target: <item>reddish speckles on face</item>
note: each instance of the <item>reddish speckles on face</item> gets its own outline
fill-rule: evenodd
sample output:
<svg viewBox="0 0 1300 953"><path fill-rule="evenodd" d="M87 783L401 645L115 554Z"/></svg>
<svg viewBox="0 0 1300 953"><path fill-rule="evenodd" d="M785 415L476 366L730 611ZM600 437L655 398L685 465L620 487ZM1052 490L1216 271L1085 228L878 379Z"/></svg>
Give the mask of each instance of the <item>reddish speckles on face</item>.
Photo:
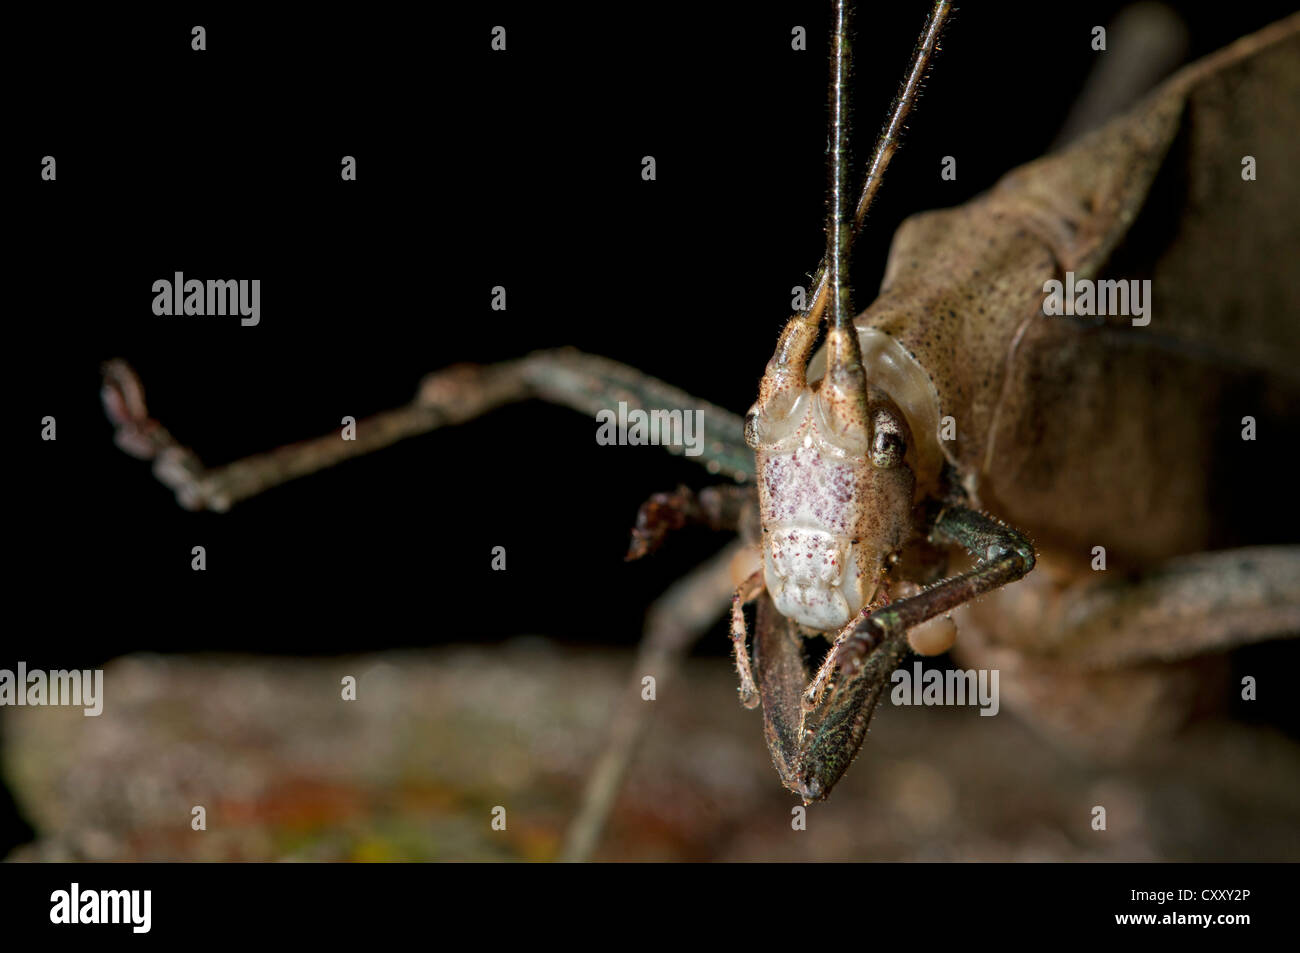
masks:
<svg viewBox="0 0 1300 953"><path fill-rule="evenodd" d="M863 452L851 452L818 430L821 421L813 401L807 400L801 418L782 424L780 436L756 448L760 494L760 511L764 532L764 572L766 585L779 612L818 631L834 631L852 619L872 595L884 558L901 544L909 532L913 482L910 469L875 469Z"/></svg>

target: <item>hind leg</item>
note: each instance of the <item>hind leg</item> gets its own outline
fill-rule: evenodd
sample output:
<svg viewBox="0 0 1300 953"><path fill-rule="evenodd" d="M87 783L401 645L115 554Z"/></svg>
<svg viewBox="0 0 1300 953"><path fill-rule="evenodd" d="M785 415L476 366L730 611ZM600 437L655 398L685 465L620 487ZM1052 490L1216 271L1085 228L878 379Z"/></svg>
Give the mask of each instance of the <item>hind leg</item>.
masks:
<svg viewBox="0 0 1300 953"><path fill-rule="evenodd" d="M1003 699L1036 729L1066 746L1107 759L1123 758L1153 738L1174 731L1202 703L1207 679L1222 675L1222 660L1213 656L1245 643L1300 634L1300 547L1254 547L1175 558L1135 577L1090 579L1064 586L1052 582L1048 571L1015 590L964 609L955 653L963 665L1000 670Z"/></svg>

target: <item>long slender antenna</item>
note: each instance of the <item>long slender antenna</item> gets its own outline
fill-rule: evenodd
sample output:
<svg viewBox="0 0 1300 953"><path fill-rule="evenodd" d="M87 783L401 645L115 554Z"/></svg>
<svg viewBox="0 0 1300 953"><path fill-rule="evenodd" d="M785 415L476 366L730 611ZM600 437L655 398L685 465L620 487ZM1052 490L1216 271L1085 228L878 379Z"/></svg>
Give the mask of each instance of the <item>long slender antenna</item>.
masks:
<svg viewBox="0 0 1300 953"><path fill-rule="evenodd" d="M828 270L829 301L830 307L826 345L827 370L817 397L824 419L834 433L844 442L842 448L864 443L870 439L867 394L868 385L862 363L849 295L849 258L853 233L846 202L849 127L848 102L851 65L851 12L849 0L834 0L830 82L828 95L830 120L828 160L827 247L824 259Z"/></svg>
<svg viewBox="0 0 1300 953"><path fill-rule="evenodd" d="M836 262L835 288L844 287L847 270L843 256L831 247L844 251L852 236L845 237L843 227L828 228L828 251L814 275L812 300L807 309L797 313L787 321L762 378L754 421L765 414L782 417L806 385L806 367L820 332L820 322L830 296L832 262ZM899 144L899 135L917 98L918 91L952 7L951 0L936 0L913 51L911 67L894 99L889 119L876 143L866 180L856 207L851 233L861 226L886 169ZM847 13L842 2L836 1L834 12L836 41L832 56L832 113L846 122L848 51ZM832 150L842 150L832 157L832 169L839 168L839 189L832 183L832 209L828 211L828 222L843 223L843 193L845 184L843 143L837 145L834 124L832 128ZM840 352L843 356L841 367L860 367L855 335L840 333ZM845 295L840 297L840 326L843 333L851 322L850 308ZM746 435L752 447L760 437L758 429L749 428Z"/></svg>
<svg viewBox="0 0 1300 953"><path fill-rule="evenodd" d="M871 159L854 214L854 229L861 226L880 186L886 169L900 145L901 133L909 115L917 100L920 88L952 9L952 0L936 0L914 48L911 65L891 105L889 117L874 146ZM807 315L814 319L819 319L828 301L830 259L825 257L816 272L813 283L815 290ZM835 15L837 29L839 24L838 8Z"/></svg>
<svg viewBox="0 0 1300 953"><path fill-rule="evenodd" d="M849 132L848 99L851 58L850 24L851 10L846 0L834 0L831 75L828 94L830 118L828 167L828 190L825 261L829 267L831 325L836 328L846 328L852 316L847 279L853 230L848 220L846 203Z"/></svg>

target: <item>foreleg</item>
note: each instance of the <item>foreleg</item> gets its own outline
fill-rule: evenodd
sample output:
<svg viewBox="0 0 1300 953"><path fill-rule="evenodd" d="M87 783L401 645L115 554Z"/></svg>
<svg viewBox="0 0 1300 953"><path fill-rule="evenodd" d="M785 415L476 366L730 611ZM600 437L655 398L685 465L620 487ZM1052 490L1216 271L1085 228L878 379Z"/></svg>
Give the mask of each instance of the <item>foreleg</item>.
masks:
<svg viewBox="0 0 1300 953"><path fill-rule="evenodd" d="M975 567L964 573L942 581L914 595L881 608L866 616L837 650L840 667L856 667L867 654L883 644L904 639L909 629L981 595L1021 578L1031 571L1035 563L1033 544L1019 532L984 514L959 506L951 506L940 511L930 534L932 541L957 543L980 560Z"/></svg>
<svg viewBox="0 0 1300 953"><path fill-rule="evenodd" d="M186 509L227 511L233 504L278 485L419 434L466 421L502 405L531 398L545 399L590 414L626 403L629 409L701 411L704 439L697 459L711 471L740 480L753 480L754 457L743 438L743 419L627 366L570 349L535 352L521 359L492 365L455 365L426 377L412 403L365 419L356 424L356 440L343 440L336 432L217 467L207 468L195 453L179 444L163 426L149 416L142 385L131 367L118 359L105 364L102 397L119 446L136 457L153 460L155 476L174 491ZM666 445L670 452L683 453L688 448L679 443Z"/></svg>
<svg viewBox="0 0 1300 953"><path fill-rule="evenodd" d="M672 492L656 493L640 507L626 559L630 561L641 558L656 551L668 533L691 525L702 526L715 530L728 529L738 531L748 539L756 540L759 533L757 490L754 486L721 485L706 488L698 492L682 485Z"/></svg>
<svg viewBox="0 0 1300 953"><path fill-rule="evenodd" d="M769 745L784 783L808 802L826 797L859 751L873 713L895 669L908 652L907 631L978 596L1022 577L1034 567L1034 546L1020 533L983 514L958 506L942 509L933 521L930 536L934 542L960 544L980 560L973 569L871 612L840 637L818 677L807 689L797 630L770 610L758 635L759 673Z"/></svg>

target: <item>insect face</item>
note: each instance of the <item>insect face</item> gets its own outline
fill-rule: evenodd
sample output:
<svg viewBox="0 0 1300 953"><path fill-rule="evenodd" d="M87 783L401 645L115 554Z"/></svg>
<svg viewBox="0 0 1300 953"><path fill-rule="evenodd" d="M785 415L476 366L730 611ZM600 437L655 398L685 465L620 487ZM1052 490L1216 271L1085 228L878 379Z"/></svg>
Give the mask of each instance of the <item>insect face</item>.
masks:
<svg viewBox="0 0 1300 953"><path fill-rule="evenodd" d="M907 539L914 482L912 471L901 461L906 432L896 425L902 417L887 407L877 405L872 427L836 428L821 387L806 387L796 395L786 415L777 419L768 409L751 413L748 435L756 454L763 539L763 568L766 587L780 613L817 631L837 631L858 615L873 598L884 559Z"/></svg>

